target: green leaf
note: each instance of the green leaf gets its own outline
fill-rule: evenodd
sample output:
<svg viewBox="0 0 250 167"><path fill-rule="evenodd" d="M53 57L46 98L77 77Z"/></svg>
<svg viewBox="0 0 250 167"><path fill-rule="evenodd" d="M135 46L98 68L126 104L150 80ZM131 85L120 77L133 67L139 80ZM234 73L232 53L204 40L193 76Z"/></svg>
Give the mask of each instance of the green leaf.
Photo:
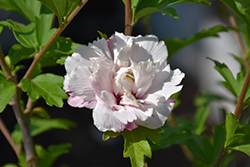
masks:
<svg viewBox="0 0 250 167"><path fill-rule="evenodd" d="M7 80L2 76L0 74L0 113L2 112L11 99L14 94L16 89L16 85L12 82Z"/></svg>
<svg viewBox="0 0 250 167"><path fill-rule="evenodd" d="M57 64L64 65L67 58L67 56L64 56L62 57L56 61Z"/></svg>
<svg viewBox="0 0 250 167"><path fill-rule="evenodd" d="M59 19L63 19L61 18L65 17L69 16L71 12L75 9L80 2L80 0L38 0L40 1L45 5L57 15Z"/></svg>
<svg viewBox="0 0 250 167"><path fill-rule="evenodd" d="M0 25L0 35L2 31L4 27L5 26Z"/></svg>
<svg viewBox="0 0 250 167"><path fill-rule="evenodd" d="M53 19L53 13L48 8L43 5L41 9L41 15L40 13L39 17L35 17L36 27L35 29L36 33L37 40L39 44L39 46L45 46L46 44L55 32L57 30L55 29L50 30L52 25Z"/></svg>
<svg viewBox="0 0 250 167"><path fill-rule="evenodd" d="M205 29L200 32L197 33L193 36L189 38L184 39L180 39L176 38L169 40L171 39L166 39L164 40L166 44L168 47L168 55L169 53L168 59L176 52L182 48L201 39L208 37L219 37L218 33L221 32L235 31L236 30L230 27L226 27L219 25L208 29Z"/></svg>
<svg viewBox="0 0 250 167"><path fill-rule="evenodd" d="M245 78L247 76L243 76L243 72L241 71L238 73L236 79L234 77L231 71L230 70L224 63L222 64L219 62L210 58L213 62L214 60L215 65L214 67L222 76L225 80L226 81L222 81L223 85L232 93L238 98L240 95L242 88L244 84ZM244 103L249 97L250 99L250 88L248 87L246 94L244 98Z"/></svg>
<svg viewBox="0 0 250 167"><path fill-rule="evenodd" d="M204 93L195 98L194 103L196 106L201 106L208 105L212 102L216 100L221 100L225 99L221 96L214 94L206 93Z"/></svg>
<svg viewBox="0 0 250 167"><path fill-rule="evenodd" d="M43 57L40 61L39 64L41 64L43 68L44 67L57 65L57 63L56 63L58 59L64 56L68 56L75 52L75 50L78 46L82 46L79 44L74 42L73 43L71 39L62 37L59 37L56 41L50 48Z"/></svg>
<svg viewBox="0 0 250 167"><path fill-rule="evenodd" d="M8 56L9 56L11 60L11 64L15 65L16 64L20 61L24 59L28 59L28 58L32 57L33 54L35 54L35 52L34 48L27 48L19 44L14 44L16 45L13 45L11 49L9 51Z"/></svg>
<svg viewBox="0 0 250 167"><path fill-rule="evenodd" d="M34 30L35 24L33 23L27 25L27 26L23 24L10 20L5 20L7 21L0 21L0 25L8 27L11 31L12 30L17 41L25 47L28 48L34 48L38 46L38 42L36 36L36 31Z"/></svg>
<svg viewBox="0 0 250 167"><path fill-rule="evenodd" d="M243 143L233 146L234 147L229 147L228 149L242 152L248 155L249 157L250 155L250 142L245 142L247 143Z"/></svg>
<svg viewBox="0 0 250 167"><path fill-rule="evenodd" d="M44 108L40 107L36 107L32 109L32 115L35 114L40 117L46 119L50 119L50 115L48 113Z"/></svg>
<svg viewBox="0 0 250 167"><path fill-rule="evenodd" d="M237 0L220 0L223 2L227 5L242 19L248 26L250 29L250 8L249 1L248 4L246 0L245 1Z"/></svg>
<svg viewBox="0 0 250 167"><path fill-rule="evenodd" d="M60 156L64 154L69 153L69 148L71 148L71 144L61 144L59 145L50 145L47 150L49 151L47 151L41 146L40 145L36 145L35 148L37 154L39 158L38 166L41 167L47 167L52 166L55 160Z"/></svg>
<svg viewBox="0 0 250 167"><path fill-rule="evenodd" d="M45 132L48 131L55 129L62 129L67 130L72 127L75 127L75 123L71 121L64 119L43 119L35 117L31 117L30 120L30 133L32 137L33 137L40 134ZM21 143L23 138L22 139L22 134L20 128L18 124L16 124L15 129L12 133L11 135L12 137L16 143Z"/></svg>
<svg viewBox="0 0 250 167"><path fill-rule="evenodd" d="M151 1L145 0L137 0L133 2L132 3L131 8L134 8L135 10L135 21L136 23L138 19L149 14L156 12L161 12L164 14L169 14L175 18L178 18L178 16L175 9L171 8L166 8L174 4L183 3L195 3L205 5L210 5L210 3L208 1L204 0L149 0Z"/></svg>
<svg viewBox="0 0 250 167"><path fill-rule="evenodd" d="M8 164L6 164L1 167L18 167L18 165L10 163Z"/></svg>
<svg viewBox="0 0 250 167"><path fill-rule="evenodd" d="M103 38L107 40L108 38L108 36L100 31L98 30L97 29L98 34L102 37L100 38Z"/></svg>
<svg viewBox="0 0 250 167"><path fill-rule="evenodd" d="M13 11L18 13L27 19L28 21L33 22L35 21L35 16L38 16L40 12L41 4L39 1L35 0L1 0L0 3L0 8L7 10Z"/></svg>
<svg viewBox="0 0 250 167"><path fill-rule="evenodd" d="M235 134L235 132L237 128L239 122L232 113L230 113L226 115L225 127L226 131L226 140L224 146L226 149L229 145L230 146L236 142L244 136L245 136L245 134L241 134L239 133Z"/></svg>
<svg viewBox="0 0 250 167"><path fill-rule="evenodd" d="M22 79L21 81L22 85L22 89L25 93L26 91L28 95L32 100L32 101L36 101L41 95L46 101L46 102L49 106L53 106L54 105L58 107L62 107L63 105L63 99L67 99L67 95L63 89L61 88L63 85L63 77L47 73L49 74L43 74L39 75L33 79L29 80L30 79Z"/></svg>
<svg viewBox="0 0 250 167"><path fill-rule="evenodd" d="M215 130L212 148L210 163L211 162L210 164L214 164L217 158L219 153L220 153L221 149L224 144L225 139L226 137L226 133L225 129L224 124L220 124L222 125L216 125Z"/></svg>
<svg viewBox="0 0 250 167"><path fill-rule="evenodd" d="M124 146L124 157L130 157L131 165L133 167L143 167L144 165L144 156L151 158L152 155L150 146L144 135L144 133L137 128L137 129L136 129L132 131L127 131L127 130L123 132L123 136L125 141Z"/></svg>
<svg viewBox="0 0 250 167"><path fill-rule="evenodd" d="M196 125L196 129L194 131L195 134L200 135L201 135L204 130L206 129L205 124L207 118L210 112L209 108L210 107L205 105L203 106L198 107L195 113L194 117L194 121Z"/></svg>

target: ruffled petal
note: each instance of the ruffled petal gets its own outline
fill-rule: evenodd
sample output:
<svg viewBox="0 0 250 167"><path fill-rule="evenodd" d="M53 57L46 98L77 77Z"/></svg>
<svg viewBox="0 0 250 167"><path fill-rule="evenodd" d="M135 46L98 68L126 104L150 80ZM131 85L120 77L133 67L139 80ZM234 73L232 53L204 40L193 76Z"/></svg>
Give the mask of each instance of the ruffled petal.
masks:
<svg viewBox="0 0 250 167"><path fill-rule="evenodd" d="M95 94L90 83L91 79L90 76L91 74L88 68L83 66L78 66L80 67L75 68L74 72L73 70L72 72L69 77L70 77L69 83L68 86L69 91L73 92L72 93L72 96L81 96L84 100L91 101L96 100L95 98Z"/></svg>
<svg viewBox="0 0 250 167"><path fill-rule="evenodd" d="M114 113L111 108L100 101L98 99L96 106L93 111L93 116L94 124L99 130L103 132L108 131L120 132L124 130L125 126L125 125L118 120L114 114Z"/></svg>
<svg viewBox="0 0 250 167"><path fill-rule="evenodd" d="M85 66L89 64L89 60L87 60L83 58L82 57L79 53L73 53L72 56L68 56L66 60L65 61L65 68L67 72L68 75L71 74L71 73L76 67L81 66Z"/></svg>
<svg viewBox="0 0 250 167"><path fill-rule="evenodd" d="M135 122L142 126L152 129L156 129L164 125L166 120L167 120L170 115L171 112L173 108L175 103L175 99L171 98L167 99L169 100L163 101L158 101L158 103L157 105L153 105L145 106L145 107L153 109L153 113L151 117L148 117L148 119L143 121L139 119L138 118Z"/></svg>
<svg viewBox="0 0 250 167"><path fill-rule="evenodd" d="M91 109L95 108L96 104L96 101L87 102L83 100L83 98L79 96L70 96L68 99L68 104L72 106L73 107L83 108L84 107Z"/></svg>

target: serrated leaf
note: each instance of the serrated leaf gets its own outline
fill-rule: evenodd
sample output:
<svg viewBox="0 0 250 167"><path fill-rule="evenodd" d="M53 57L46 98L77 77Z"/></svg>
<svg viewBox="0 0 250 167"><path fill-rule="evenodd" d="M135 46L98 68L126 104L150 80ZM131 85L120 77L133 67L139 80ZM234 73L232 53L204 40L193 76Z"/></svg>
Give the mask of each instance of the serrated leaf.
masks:
<svg viewBox="0 0 250 167"><path fill-rule="evenodd" d="M19 44L14 44L16 45L13 45L9 51L8 56L9 56L11 60L11 64L15 65L16 64L20 61L24 59L27 59L31 57L31 54L32 56L35 52L34 48L27 48Z"/></svg>
<svg viewBox="0 0 250 167"><path fill-rule="evenodd" d="M80 2L80 0L38 0L40 1L45 5L57 15L59 19L62 19L64 17L70 16L69 15L76 7Z"/></svg>
<svg viewBox="0 0 250 167"><path fill-rule="evenodd" d="M36 26L35 31L36 31L36 35L39 46L45 46L46 44L52 36L56 30L57 29L51 30L50 30L52 25L53 19L53 13L48 8L43 5L41 9L41 13L40 13L39 17L35 17ZM48 35L49 33L49 37ZM50 32L51 31L53 32Z"/></svg>
<svg viewBox="0 0 250 167"><path fill-rule="evenodd" d="M37 154L39 158L38 166L41 167L47 167L52 166L55 160L60 156L64 154L69 153L69 148L71 148L71 144L62 144L58 145L50 145L46 151L42 146L38 145L35 146L35 149Z"/></svg>
<svg viewBox="0 0 250 167"><path fill-rule="evenodd" d="M35 21L35 16L38 16L40 11L41 5L41 3L39 1L35 0L1 0L0 3L0 8L7 10L13 11L20 14L28 20L28 21L33 22Z"/></svg>
<svg viewBox="0 0 250 167"><path fill-rule="evenodd" d="M110 137L114 138L122 134L122 133L123 132L119 133L120 132L116 133L112 131L107 131L103 133L102 139L105 141L107 141Z"/></svg>
<svg viewBox="0 0 250 167"><path fill-rule="evenodd" d="M250 16L249 5L250 4L244 3L244 1L242 1L236 0L238 1L230 0L220 0L223 2L227 5L242 19L248 26L250 29L250 18L249 20Z"/></svg>
<svg viewBox="0 0 250 167"><path fill-rule="evenodd" d="M166 44L168 47L168 55L169 53L168 59L176 52L182 48L201 39L208 37L219 37L218 33L221 32L235 31L236 30L230 27L225 27L220 25L211 28L202 30L202 31L197 33L191 37L189 38L180 39L176 38L169 40L171 39L166 39L164 40Z"/></svg>
<svg viewBox="0 0 250 167"><path fill-rule="evenodd" d="M41 95L46 101L46 102L49 106L53 106L54 105L58 107L62 107L63 105L63 99L65 99L67 98L67 94L65 92L61 87L63 86L63 77L47 73L49 74L43 74L39 75L33 79L29 80L30 79L22 79L21 81L22 85L22 89L25 93L26 91L28 95L32 100L32 101L36 101Z"/></svg>
<svg viewBox="0 0 250 167"><path fill-rule="evenodd" d="M62 129L67 130L70 128L75 126L75 123L71 121L64 119L43 119L35 117L31 117L30 120L30 133L32 137L33 137L40 134L45 132L48 131L55 129ZM23 138L22 139L22 134L20 128L18 124L16 124L15 129L12 133L11 135L15 142L17 143L21 143Z"/></svg>
<svg viewBox="0 0 250 167"><path fill-rule="evenodd" d="M82 46L81 45L72 41L71 39L62 37L58 37L58 38L54 44L53 44L40 61L39 64L43 65L42 66L42 67L53 66L57 64L58 63L56 63L58 59L64 56L68 56L75 52L75 50L78 46Z"/></svg>
<svg viewBox="0 0 250 167"><path fill-rule="evenodd" d="M245 80L245 76L243 76L243 72L241 71L238 73L236 79L234 77L231 71L230 70L224 63L222 64L219 62L210 58L215 64L214 68L220 73L225 80L226 81L222 81L222 84L237 97L239 97ZM250 88L248 87L247 91L244 98L244 103L250 96Z"/></svg>
<svg viewBox="0 0 250 167"><path fill-rule="evenodd" d="M238 141L240 139L245 136L245 134L241 134L239 133L235 134L235 132L237 128L239 122L232 113L230 113L226 115L225 125L226 133L226 140L224 146L226 148L231 145Z"/></svg>
<svg viewBox="0 0 250 167"><path fill-rule="evenodd" d="M165 0L166 1L160 0L149 0L151 1L145 0L136 0L134 3L132 0L132 3L131 8L135 8L135 22L140 18L149 14L156 12L161 12L164 14L169 14L175 18L178 18L178 16L175 9L173 8L166 8L174 4L181 3L195 3L205 5L210 5L210 3L208 1L204 0L173 0L169 1Z"/></svg>
<svg viewBox="0 0 250 167"><path fill-rule="evenodd" d="M2 112L11 99L14 94L16 89L16 85L12 82L7 80L2 76L0 76L0 113Z"/></svg>
<svg viewBox="0 0 250 167"><path fill-rule="evenodd" d="M228 149L242 152L248 155L249 157L250 155L250 143L248 142L244 143L243 143L233 146L234 147L229 147Z"/></svg>
<svg viewBox="0 0 250 167"><path fill-rule="evenodd" d="M138 128L132 131L125 131L123 132L123 136L125 141L124 146L124 154L123 154L125 158L128 157L130 158L131 164L132 167L143 167L145 162L144 160L144 156L151 158L152 155L150 146L143 133L143 132L137 130Z"/></svg>
<svg viewBox="0 0 250 167"><path fill-rule="evenodd" d="M33 23L28 24L27 26L21 23L16 22L11 20L7 20L5 21L0 21L0 25L7 27L11 30L12 30L17 41L25 47L28 48L34 48L38 46L38 42L36 36L36 31L34 30L35 26L35 24Z"/></svg>

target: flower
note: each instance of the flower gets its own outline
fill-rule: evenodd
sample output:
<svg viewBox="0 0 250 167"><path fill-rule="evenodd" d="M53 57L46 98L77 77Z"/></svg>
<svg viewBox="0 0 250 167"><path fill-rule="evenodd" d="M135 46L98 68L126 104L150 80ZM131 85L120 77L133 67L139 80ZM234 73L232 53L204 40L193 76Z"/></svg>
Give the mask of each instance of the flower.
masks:
<svg viewBox="0 0 250 167"><path fill-rule="evenodd" d="M155 129L163 126L165 122L168 118L175 103L175 99L171 98L171 95L181 90L182 86L179 85L185 75L179 69L171 70L169 65L165 62L168 55L166 46L163 41L159 42L157 37L153 35L141 36L133 37L124 35L117 32L107 40L103 39L98 39L87 46L81 46L77 48L75 53L68 57L65 62L66 73L64 83L64 89L69 94L68 103L74 107L84 107L93 109L93 117L95 126L101 131L109 131L120 132L125 129L132 130L139 126L143 126L148 128Z"/></svg>

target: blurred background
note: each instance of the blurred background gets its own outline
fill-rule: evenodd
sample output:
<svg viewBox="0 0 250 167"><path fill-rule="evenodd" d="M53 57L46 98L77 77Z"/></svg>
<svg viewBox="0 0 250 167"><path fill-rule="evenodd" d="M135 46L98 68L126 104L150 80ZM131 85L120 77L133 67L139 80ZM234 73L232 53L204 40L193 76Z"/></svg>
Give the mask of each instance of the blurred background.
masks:
<svg viewBox="0 0 250 167"><path fill-rule="evenodd" d="M79 109L70 107L65 100L63 109L47 106L44 100L38 100L35 106L42 106L48 111L52 118L65 118L75 122L77 126L69 130L53 130L34 137L34 142L47 148L49 145L56 144L71 143L72 147L69 154L62 155L57 160L53 166L69 166L73 167L77 166L96 167L126 167L130 166L130 162L128 158L123 158L123 139L120 137L106 141L102 141L102 133L97 130L93 124L92 115L92 111L84 108ZM240 49L233 31L228 33L220 33L220 38L211 37L199 41L177 52L170 60L171 68L174 69L178 68L186 74L185 78L182 83L184 86L180 98L183 103L173 111L175 114L188 119L192 119L195 109L193 102L194 98L202 92L216 93L225 96L230 99L234 100L232 95L220 85L221 78L217 71L213 69L214 63L206 57L213 58L228 65L235 75L241 69L229 53L240 55ZM227 18L223 16L224 5L219 2L214 0L211 6L205 6L194 4L183 4L173 5L179 15L179 19L175 19L168 15L163 15L160 13L154 13L150 18L148 24L144 24L144 19L140 20L133 29L133 35L155 34L159 39L176 37L181 38L188 38L205 28L210 28L216 25L229 25ZM97 30L98 30L110 36L115 32L124 32L124 3L120 0L112 0L106 1L90 0L87 3L62 34L62 36L69 37L75 42L83 44L87 44L97 39L98 35ZM179 146L174 146L165 150L160 150L153 152L152 159L148 159L148 163L149 167L182 166L188 167L193 165L185 158ZM228 103L218 104L214 103L211 107L211 112L207 124L209 128L223 121L223 117L220 111L223 109L227 111L234 111L234 105ZM0 166L12 162L17 163L17 159L14 152L0 131ZM17 43L11 31L5 28L0 35L0 43L3 49L4 55L7 55L9 50L13 44ZM10 131L13 131L16 120L12 111L12 108L8 106L0 116ZM0 10L0 20L10 19L25 23L29 22L14 12ZM49 72L64 76L65 72L63 65L44 69L44 73ZM233 162L232 166L244 166L247 162L246 155L238 153L242 161L238 162ZM22 77L25 71L21 71L18 75ZM55 23L54 27L59 27Z"/></svg>

